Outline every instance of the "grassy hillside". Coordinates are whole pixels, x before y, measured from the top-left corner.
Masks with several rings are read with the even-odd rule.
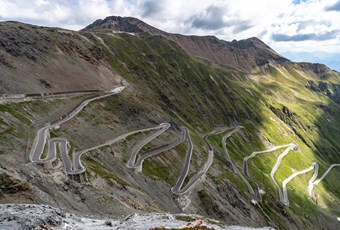
[[[160,37],[142,37],[123,34],[113,36],[106,33],[97,33],[111,50],[107,50],[110,65],[115,69],[139,90],[142,95],[161,107],[175,121],[190,128],[194,137],[198,135],[195,141],[197,146],[199,141],[198,137],[218,126],[230,126],[238,124],[247,127],[243,132],[234,136],[228,144],[232,157],[241,170],[243,158],[256,150],[263,150],[272,145],[279,145],[294,143],[298,145],[298,151],[292,151],[285,157],[276,175],[279,184],[292,173],[309,167],[314,161],[320,165],[320,176],[331,164],[340,162],[339,130],[339,105],[335,99],[339,93],[334,90],[339,85],[340,79],[338,73],[318,79],[307,69],[302,69],[293,63],[281,65],[268,65],[264,67],[257,73],[252,75],[229,68],[216,68],[192,59],[187,55],[175,44]],[[317,213],[322,209],[336,213],[340,211],[334,203],[339,203],[339,192],[336,188],[339,181],[336,176],[339,172],[335,170],[321,183],[315,189],[319,195],[318,206],[309,198],[306,189],[307,183],[312,173],[298,177],[292,181],[288,187],[291,204],[287,211],[300,215]],[[265,196],[272,196],[278,199],[277,192],[269,176],[271,168],[275,164],[277,156],[283,151],[256,157],[250,167],[251,173],[267,192]],[[201,160],[204,156],[204,150],[197,152],[197,158]],[[89,34],[84,34],[95,43],[98,39]],[[332,92],[322,89],[323,84],[329,87]],[[319,86],[317,90],[309,86],[313,84]],[[264,210],[273,208],[270,203]],[[216,143],[216,148],[220,143],[221,137]],[[268,215],[275,215],[272,211],[268,211]],[[314,219],[302,220],[308,223]],[[277,211],[284,208],[278,205]],[[112,51],[115,56],[110,55]]]

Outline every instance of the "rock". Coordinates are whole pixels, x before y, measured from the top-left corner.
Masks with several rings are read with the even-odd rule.
[[[108,226],[112,227],[113,225],[111,220],[106,220],[105,223],[106,226]]]
[[[44,222],[49,225],[53,226],[57,226],[61,225],[62,222],[60,218],[58,219],[54,217],[50,216],[48,216],[45,220]]]

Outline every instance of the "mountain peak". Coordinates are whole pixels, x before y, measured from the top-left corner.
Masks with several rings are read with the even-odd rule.
[[[98,30],[103,30],[107,29],[111,30],[125,32],[130,33],[145,34],[143,33],[154,34],[154,35],[163,32],[158,29],[157,29],[138,19],[133,17],[109,16],[104,19],[99,19],[94,22],[83,29],[80,31],[88,32],[92,32]]]
[[[250,38],[241,40],[237,41],[238,40],[233,40],[230,44],[235,47],[239,49],[246,50],[251,53],[256,52],[258,57],[263,61],[268,59],[275,60],[281,62],[285,62],[289,61],[289,60],[283,57],[257,37],[252,37]]]
[[[282,63],[289,61],[289,60],[283,57],[273,50],[258,38],[254,37],[238,41],[234,40],[230,42],[225,41],[213,36],[190,36],[178,34],[168,33],[158,29],[136,18],[130,17],[111,16],[98,20],[81,30],[84,32],[92,32],[100,30],[111,30],[129,33],[154,35],[157,36],[161,36],[176,43],[190,55],[200,59],[203,59],[218,65],[227,65],[237,67],[248,71],[256,66],[262,66],[267,64],[272,61]]]

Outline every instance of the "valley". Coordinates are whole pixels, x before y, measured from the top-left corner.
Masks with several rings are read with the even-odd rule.
[[[139,213],[178,213],[197,214],[219,220],[225,224],[258,227],[270,226],[279,229],[337,229],[340,223],[337,219],[340,215],[339,170],[340,154],[340,108],[338,103],[340,79],[339,73],[319,64],[294,63],[278,54],[256,38],[230,42],[211,37],[186,36],[166,33],[133,18],[109,17],[78,32],[11,22],[0,23],[2,38],[0,53],[7,62],[1,61],[0,136],[0,172],[10,183],[23,185],[16,190],[1,181],[0,203],[30,203],[51,205],[83,215],[109,216],[113,218]],[[9,46],[6,39],[18,41]]]

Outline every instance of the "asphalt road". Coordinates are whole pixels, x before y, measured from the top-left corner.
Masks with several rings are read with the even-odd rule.
[[[30,157],[31,162],[36,163],[47,163],[55,161],[57,158],[57,150],[56,152],[57,145],[59,145],[64,165],[64,169],[67,174],[74,172],[71,164],[68,158],[68,147],[67,149],[68,144],[67,140],[62,138],[56,138],[50,139],[49,135],[49,131],[58,127],[75,116],[87,105],[92,101],[104,98],[121,92],[125,87],[121,86],[116,88],[111,91],[99,96],[91,98],[82,102],[82,103],[61,120],[56,122],[53,124],[48,124],[44,127],[38,130],[36,137],[33,143],[31,152]],[[48,147],[46,156],[43,160],[42,157],[46,144],[47,141]]]
[[[116,142],[124,139],[128,136],[136,133],[158,129],[160,130],[150,135],[143,139],[134,147],[130,158],[126,166],[129,168],[137,169],[137,171],[142,171],[142,165],[145,159],[149,158],[171,149],[180,144],[188,138],[189,145],[182,169],[179,177],[175,186],[171,190],[174,194],[181,195],[185,194],[202,176],[204,176],[207,171],[211,165],[213,161],[213,151],[211,147],[209,147],[209,155],[206,163],[202,169],[192,178],[185,187],[181,189],[184,181],[189,171],[191,158],[193,149],[193,144],[190,137],[189,131],[186,127],[181,128],[182,130],[181,137],[173,142],[151,150],[145,153],[136,160],[138,152],[147,144],[167,130],[171,125],[168,123],[163,123],[158,126],[151,128],[144,129],[133,131],[115,138],[103,144],[96,146],[90,148],[82,151],[73,153],[74,171],[67,174],[78,174],[84,172],[86,169],[81,163],[80,159],[83,154],[90,151],[112,144]]]
[[[237,126],[237,127],[223,136],[222,143],[225,155],[226,155],[226,159],[229,161],[232,166],[233,171],[237,174],[246,185],[248,189],[252,203],[257,203],[255,193],[252,187],[245,177],[243,175],[236,166],[232,160],[229,154],[228,150],[226,146],[226,140],[233,134],[243,128],[245,128],[242,126]]]
[[[37,135],[34,141],[31,152],[30,157],[31,162],[37,163],[41,163],[49,161],[52,161],[56,159],[55,156],[54,156],[50,154],[52,152],[48,152],[46,157],[45,159],[41,159],[41,157],[43,153],[44,148],[46,144],[47,136],[49,135],[49,131],[50,127],[49,126],[41,128],[37,131]]]
[[[275,174],[277,170],[280,165],[282,160],[289,152],[290,151],[297,148],[297,145],[296,145],[292,143],[290,144],[289,144],[286,150],[281,154],[279,156],[276,163],[272,169],[271,174],[271,179],[272,179],[274,183],[277,188],[279,195],[280,200],[283,201],[283,194],[281,189],[275,178]]]
[[[156,148],[144,153],[140,158],[138,158],[136,163],[135,163],[133,167],[138,171],[142,171],[142,165],[145,159],[146,159],[159,154],[163,152],[167,151],[175,147],[180,144],[185,140],[187,135],[188,135],[186,131],[188,130],[186,128],[182,128],[181,137],[175,141],[169,144],[164,145],[158,148]]]
[[[309,193],[309,195],[312,195],[312,193],[314,186],[315,186],[324,179],[331,170],[335,167],[340,167],[340,164],[332,164],[319,179],[315,180],[316,176],[312,182],[313,177],[310,181],[308,189]]]
[[[171,189],[171,191],[175,194],[179,195],[183,193],[183,188],[181,191],[182,184],[183,186],[184,181],[188,174],[193,150],[193,144],[190,135],[189,130],[185,128],[186,138],[188,141],[188,147],[185,158],[184,163],[177,181],[175,185]],[[188,187],[187,185],[186,190],[186,191],[188,190],[190,186]]]
[[[208,152],[208,158],[202,169],[195,175],[191,178],[189,182],[182,188],[181,187],[183,184],[184,180],[182,181],[180,181],[181,186],[179,187],[174,187],[172,190],[174,194],[179,195],[183,195],[188,192],[189,189],[200,179],[204,177],[204,176],[211,166],[213,162],[214,153],[212,149],[211,151]],[[186,174],[187,176],[187,173]]]
[[[147,128],[133,131],[114,138],[102,144],[76,152],[76,151],[73,152],[74,172],[71,174],[78,174],[82,173],[86,171],[86,168],[82,165],[81,160],[81,156],[86,153],[103,147],[111,145],[119,141],[123,140],[129,136],[137,133],[155,130],[158,129],[164,129],[164,128],[169,126],[169,123],[161,123],[161,124],[155,127]]]
[[[300,171],[298,171],[294,173],[287,178],[282,182],[282,190],[283,188],[282,200],[281,200],[283,204],[288,205],[289,205],[289,201],[288,196],[287,189],[286,187],[289,182],[297,176],[300,175],[307,173],[315,168],[318,168],[318,165],[315,161],[310,167]],[[313,177],[311,179],[315,178],[317,176],[318,170],[315,170]]]
[[[61,154],[62,159],[64,166],[64,170],[66,174],[68,174],[73,171],[72,168],[72,163],[68,155],[69,149],[68,147],[69,145],[68,141],[64,138],[54,138],[49,141],[48,142],[48,153],[51,153],[51,155],[57,156],[57,145],[59,145],[59,150]]]
[[[233,129],[231,128],[222,128],[214,130],[212,132],[208,133],[203,136],[203,140],[204,140],[208,148],[208,151],[212,151],[213,149],[209,142],[208,141],[208,137],[213,135],[217,135],[225,132],[228,130]]]
[[[226,140],[233,134],[243,128],[245,127],[241,126],[237,126],[236,128],[224,135],[222,139],[222,143],[225,155],[227,160],[231,163],[233,170],[236,174],[239,172],[232,160],[226,147]]]
[[[203,138],[207,146],[208,154],[208,158],[202,169],[190,179],[188,183],[182,188],[184,181],[188,174],[190,167],[190,163],[192,155],[193,147],[193,146],[189,133],[188,129],[187,132],[187,137],[189,145],[186,155],[184,164],[181,170],[180,175],[175,185],[171,190],[174,194],[179,195],[183,195],[188,192],[191,187],[200,179],[204,176],[211,166],[213,162],[214,155],[214,151],[212,147],[208,141],[208,137],[213,135],[217,135],[223,133],[229,129],[227,128],[221,128],[204,135]]]
[[[170,128],[172,126],[168,123],[162,123],[160,126],[160,130],[148,136],[137,143],[134,147],[132,151],[132,153],[128,161],[127,166],[129,168],[136,168],[136,166],[135,162],[139,151],[147,144]]]
[[[254,181],[250,175],[248,168],[248,161],[252,158],[253,158],[257,155],[262,153],[266,153],[270,152],[275,151],[281,148],[291,147],[291,143],[287,145],[275,146],[269,149],[261,151],[255,151],[250,155],[244,158],[243,163],[243,167],[244,173],[249,180],[254,184],[255,188],[255,196],[254,198],[257,202],[262,201],[262,198],[258,184]]]

